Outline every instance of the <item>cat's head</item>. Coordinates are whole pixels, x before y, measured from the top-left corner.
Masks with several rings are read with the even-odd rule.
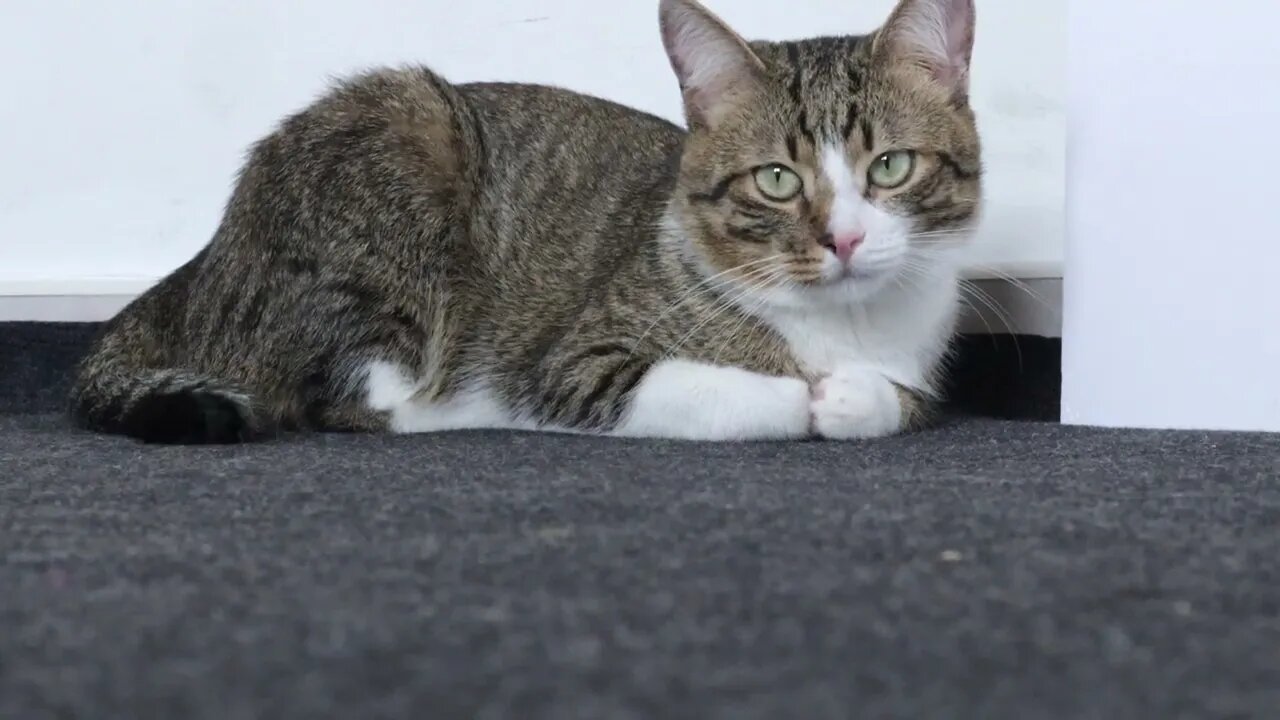
[[[968,100],[969,67],[974,35],[974,0],[902,0],[885,24],[871,35],[822,38],[786,43],[746,42],[695,0],[662,0],[660,14],[663,39],[682,89],[689,132],[673,207],[674,218],[710,271],[790,301],[867,299],[892,283],[928,282],[934,268],[952,265],[979,211],[981,168],[979,139]]]

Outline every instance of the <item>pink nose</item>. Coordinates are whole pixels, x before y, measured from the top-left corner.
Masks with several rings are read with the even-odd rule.
[[[820,244],[833,252],[842,263],[848,263],[856,249],[865,239],[865,233],[854,233],[835,235],[828,233],[819,240]]]

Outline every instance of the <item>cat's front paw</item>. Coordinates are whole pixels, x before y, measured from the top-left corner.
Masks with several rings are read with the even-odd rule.
[[[837,368],[813,387],[810,405],[813,430],[817,436],[832,439],[856,439],[881,437],[893,434],[901,428],[902,410],[897,390],[893,383],[873,367],[862,365],[845,365]]]

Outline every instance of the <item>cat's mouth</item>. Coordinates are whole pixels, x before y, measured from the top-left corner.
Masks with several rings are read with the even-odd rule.
[[[879,278],[883,272],[860,266],[845,266],[840,272],[836,282],[859,281],[867,281]]]
[[[882,279],[886,274],[886,268],[870,266],[866,264],[850,263],[826,267],[818,284],[826,286],[855,285],[871,283]]]

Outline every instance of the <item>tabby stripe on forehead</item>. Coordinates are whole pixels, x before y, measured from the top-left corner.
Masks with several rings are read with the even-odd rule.
[[[841,137],[847,141],[850,137],[855,123],[860,114],[859,109],[856,103],[851,103],[848,109],[848,113],[842,131]],[[849,93],[854,96],[861,91],[863,83],[862,73],[855,68],[849,66],[848,70],[849,86]]]
[[[812,147],[817,147],[818,143],[814,134],[810,128],[808,122],[808,115],[806,110],[801,109],[798,119],[799,128]]]
[[[792,66],[793,75],[789,90],[793,100],[798,104],[802,102],[802,70],[800,62],[799,47],[795,44],[788,44],[786,47],[789,62]]]
[[[862,137],[865,149],[869,152],[875,148],[875,140],[873,127],[867,119],[863,117],[861,124]]]
[[[851,104],[848,110],[848,113],[842,129],[841,138],[848,140],[852,133],[854,125],[857,119],[857,110],[856,105]]]
[[[792,80],[788,90],[795,104],[800,110],[797,122],[800,131],[813,147],[817,146],[816,138],[812,130],[809,126],[807,112],[804,108],[803,87],[803,70],[801,62],[799,45],[789,43],[786,47],[788,59],[792,66]]]
[[[793,162],[798,162],[797,139],[794,135],[789,134],[786,139],[788,154]]]

